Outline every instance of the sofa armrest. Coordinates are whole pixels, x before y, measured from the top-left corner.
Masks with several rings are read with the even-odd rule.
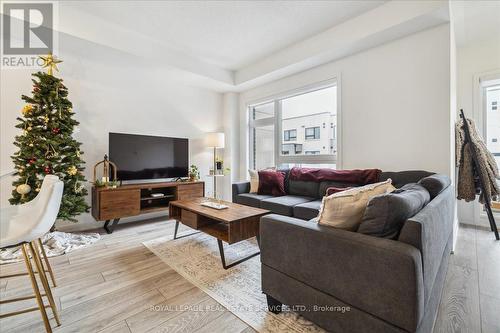
[[[234,183],[232,185],[232,202],[237,202],[235,199],[238,194],[247,193],[249,193],[250,189],[250,182],[248,181],[244,181],[246,182],[242,182]]]
[[[356,308],[383,319],[399,327],[409,331],[415,331],[424,313],[422,267],[421,254],[415,247],[401,242],[366,235],[319,225],[315,223],[278,215],[270,214],[261,218],[260,229],[261,260],[262,264],[338,299]],[[277,281],[268,281],[264,275],[262,281],[263,292],[286,303],[286,296],[273,294],[272,287]]]

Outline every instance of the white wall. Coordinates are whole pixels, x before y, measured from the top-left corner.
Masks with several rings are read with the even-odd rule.
[[[451,129],[450,100],[450,27],[448,23],[439,26],[301,73],[243,92],[240,97],[240,120],[248,119],[246,105],[256,100],[336,77],[340,78],[340,89],[339,93],[342,137],[341,167],[345,169],[356,168],[379,168],[383,170],[397,170],[420,169],[453,175],[453,162],[449,155],[453,146]],[[248,136],[247,123],[241,120],[240,135],[240,179],[246,178],[248,148],[247,140]]]
[[[232,183],[238,179],[239,153],[239,116],[238,112],[239,102],[239,94],[235,93],[225,93],[223,96],[223,123],[225,135],[224,164],[224,168],[230,168],[230,172],[220,180],[223,190],[223,198],[226,200],[231,200],[231,189]]]
[[[61,71],[58,75],[63,78],[69,90],[69,98],[73,103],[76,117],[80,122],[79,133],[75,134],[76,139],[83,143],[84,158],[87,168],[85,172],[87,180],[91,180],[93,165],[102,158],[108,149],[108,132],[118,132],[190,138],[190,162],[199,166],[202,177],[207,174],[212,157],[210,149],[204,147],[202,138],[205,132],[222,130],[222,94],[189,86],[179,72],[159,64],[150,64],[139,58],[99,45],[62,35],[60,39],[60,57],[64,62],[58,66]],[[9,156],[16,150],[12,143],[17,130],[14,126],[23,104],[20,98],[20,94],[31,94],[31,71],[15,69],[1,69],[1,175],[13,168]],[[11,187],[11,177],[2,177],[1,206],[7,205]],[[84,229],[103,225],[95,223],[89,213],[79,217],[80,223],[72,228]],[[207,184],[206,189],[211,191],[211,184]]]
[[[497,40],[487,40],[477,43],[468,44],[457,49],[458,77],[457,83],[458,109],[463,108],[467,117],[477,118],[478,113],[482,111],[477,109],[475,92],[474,83],[474,78],[484,73],[495,71],[500,71],[500,44]],[[458,216],[461,223],[472,224],[477,224],[485,226],[489,226],[487,221],[478,219],[479,212],[474,209],[475,202],[466,203],[465,201],[458,201]]]

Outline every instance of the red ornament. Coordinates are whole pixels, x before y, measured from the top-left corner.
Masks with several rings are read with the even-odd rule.
[[[36,85],[33,89],[34,92],[39,92],[40,90]]]
[[[29,160],[29,164],[34,164],[36,162],[36,158],[34,157]]]
[[[44,167],[44,171],[46,174],[50,174],[52,171],[50,167],[51,166],[46,166]]]
[[[59,134],[60,130],[60,128],[53,128],[52,131],[53,134]]]

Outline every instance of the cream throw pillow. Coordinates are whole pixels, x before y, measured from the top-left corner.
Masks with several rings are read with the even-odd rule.
[[[259,182],[258,170],[249,169],[248,171],[250,176],[250,192],[248,193],[256,193],[258,192]]]
[[[322,203],[320,210],[318,224],[325,225],[341,229],[356,231],[361,221],[368,202],[371,197],[381,194],[392,192],[396,189],[392,184],[392,180],[388,179],[387,181],[354,188],[324,197]]]

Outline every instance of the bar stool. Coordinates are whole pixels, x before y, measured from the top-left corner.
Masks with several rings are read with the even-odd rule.
[[[5,300],[1,300],[0,304],[26,300],[35,298],[38,306],[4,314],[0,314],[0,318],[16,315],[38,310],[40,311],[47,332],[53,332],[47,315],[46,308],[51,307],[57,326],[61,324],[46,273],[49,273],[54,286],[56,285],[54,275],[40,238],[49,231],[57,217],[62,198],[64,184],[56,175],[47,175],[44,179],[39,194],[31,201],[21,205],[9,207],[1,210],[0,229],[0,247],[2,248],[20,245],[28,273],[20,273],[0,277],[5,278],[24,275],[29,275],[34,293],[34,295]],[[35,274],[38,274],[45,293],[41,294]],[[49,305],[45,305],[42,297],[47,297]],[[43,261],[40,252],[41,250],[43,256]],[[47,270],[43,265],[44,260]]]

